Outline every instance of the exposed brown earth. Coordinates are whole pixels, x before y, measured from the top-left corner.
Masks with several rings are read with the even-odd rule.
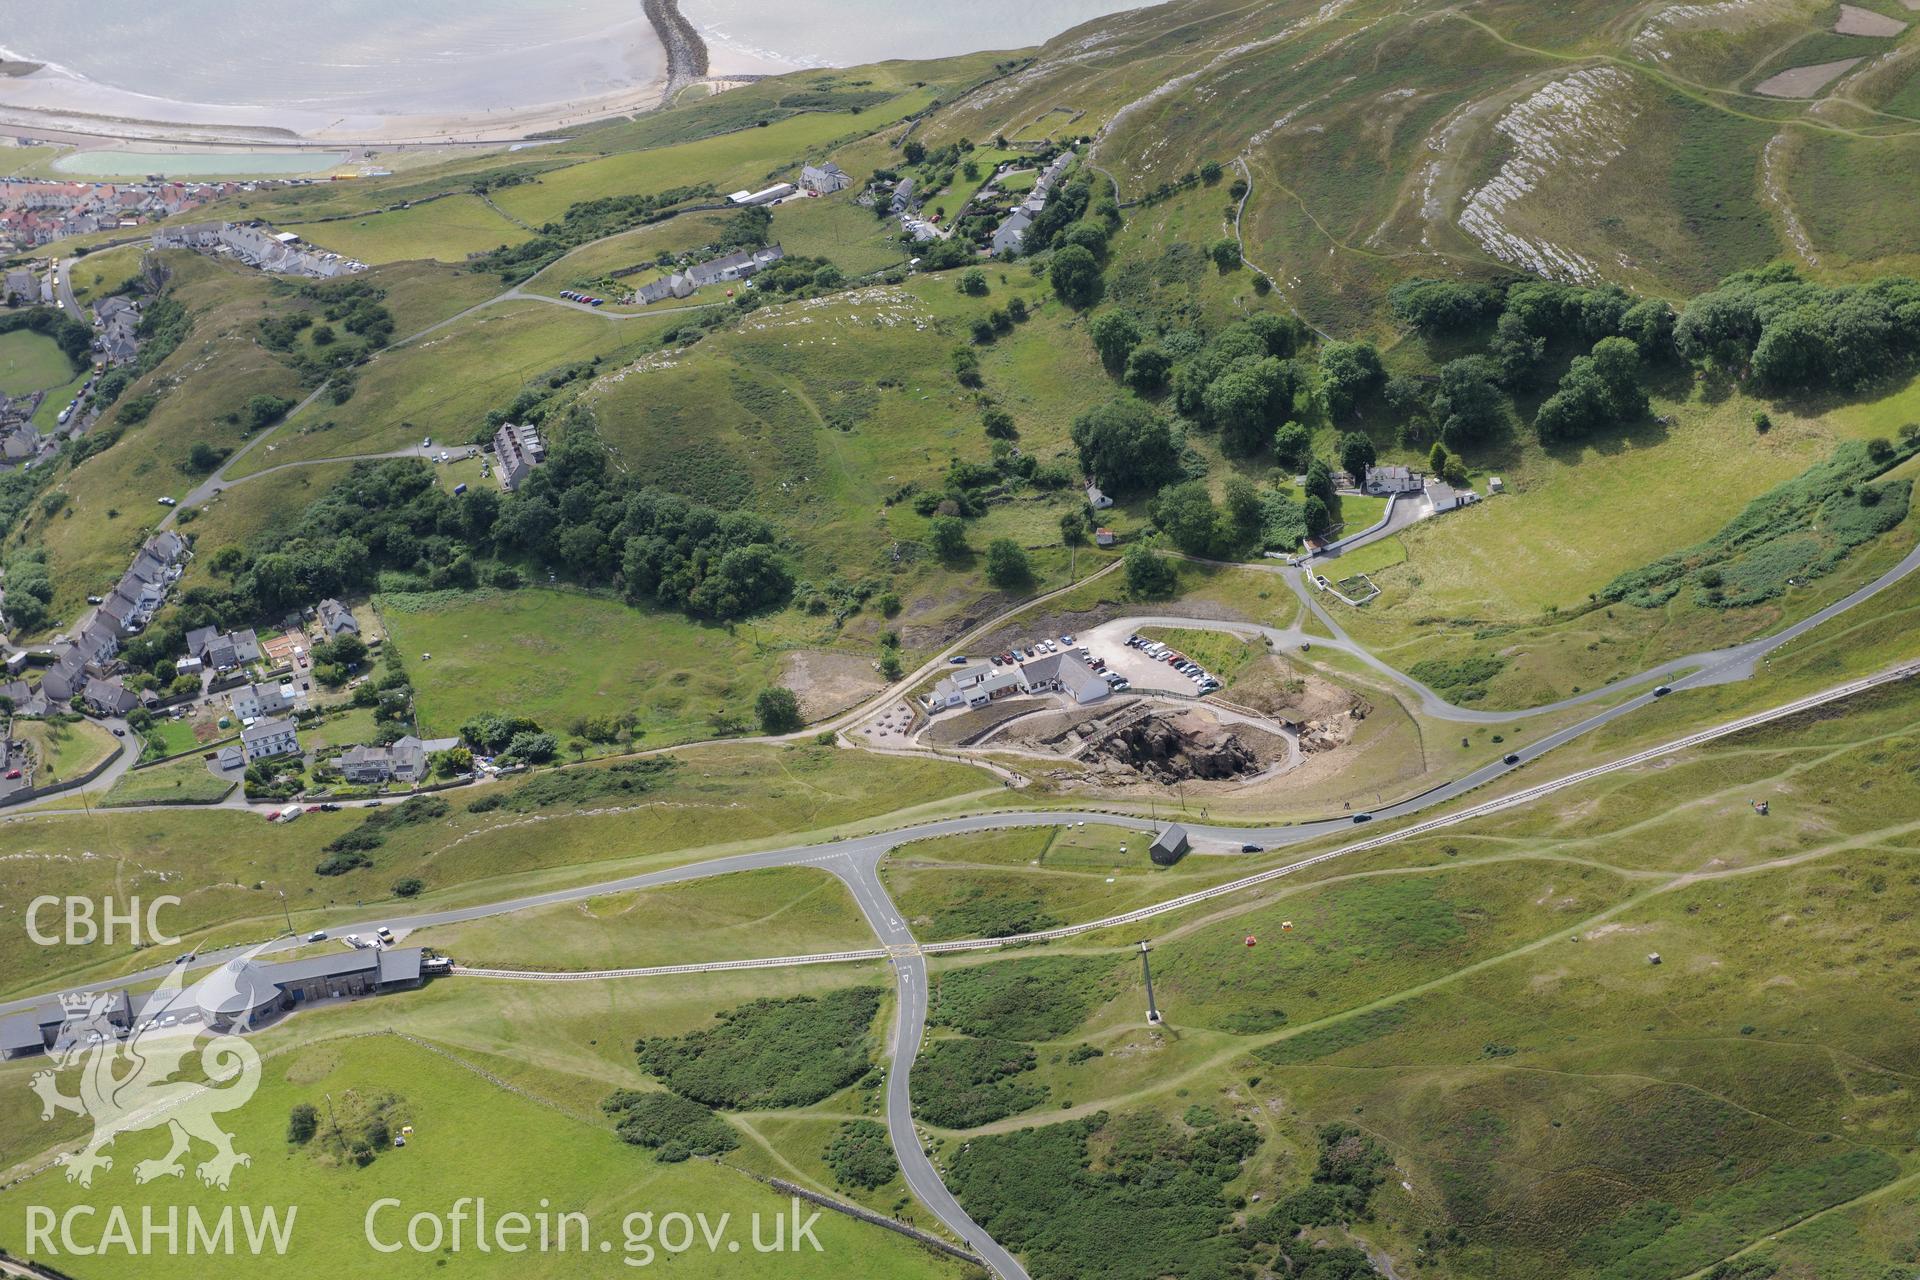
[[[1371,712],[1371,705],[1361,695],[1296,666],[1277,655],[1258,660],[1236,676],[1230,693],[1233,702],[1298,727],[1302,751],[1311,754],[1344,745],[1352,738],[1355,726]]]
[[[1766,96],[1789,99],[1810,98],[1864,59],[1856,57],[1784,70],[1759,83],[1755,88],[1756,92]]]
[[[801,650],[788,655],[783,660],[778,681],[794,692],[804,718],[811,721],[827,718],[861,703],[883,687],[884,682],[869,660],[858,655],[820,651]]]

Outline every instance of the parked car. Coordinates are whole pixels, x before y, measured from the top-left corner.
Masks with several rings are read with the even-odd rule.
[[[19,768],[14,768],[6,771],[5,778],[8,780],[17,780],[23,778],[23,771]]]
[[[323,803],[316,806],[317,811],[329,813],[339,811],[341,806],[334,803]]]
[[[126,737],[126,732],[124,728],[115,726],[111,731],[114,736],[119,737]]]
[[[1248,843],[1241,846],[1241,852],[1246,853],[1254,853],[1263,852],[1263,847],[1257,844]]]
[[[349,934],[344,937],[343,941],[349,946],[356,949],[364,949],[368,944],[356,934]]]
[[[1062,643],[1070,646],[1075,643],[1072,633],[1064,633],[1060,638]]]
[[[90,595],[86,597],[86,602],[90,605],[98,605],[104,602],[102,598],[96,595]]]
[[[384,943],[390,944],[395,941],[394,935],[389,928],[382,926],[377,929],[377,935],[380,941]]]

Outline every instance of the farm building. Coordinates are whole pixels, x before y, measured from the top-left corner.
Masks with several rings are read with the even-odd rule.
[[[1170,866],[1178,862],[1190,849],[1189,837],[1182,826],[1175,824],[1169,826],[1157,836],[1150,847],[1149,855],[1152,862],[1161,866]]]

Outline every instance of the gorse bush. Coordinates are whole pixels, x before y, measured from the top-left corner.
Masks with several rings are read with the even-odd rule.
[[[877,987],[846,988],[820,997],[759,1000],[720,1014],[718,1026],[679,1037],[642,1038],[634,1046],[641,1066],[679,1095],[709,1106],[737,1109],[811,1105],[859,1079],[870,1068],[871,1027],[883,994]]]
[[[658,1161],[675,1164],[692,1156],[718,1156],[740,1145],[734,1127],[708,1107],[670,1093],[619,1090],[602,1101],[602,1109],[613,1121],[617,1132],[624,1141],[653,1150]]]
[[[1030,1046],[1005,1040],[963,1038],[936,1040],[923,1050],[914,1065],[910,1083],[915,1118],[941,1127],[960,1129],[975,1127],[1036,1107],[1048,1097],[1045,1086],[1010,1079],[1035,1068],[1038,1059]]]

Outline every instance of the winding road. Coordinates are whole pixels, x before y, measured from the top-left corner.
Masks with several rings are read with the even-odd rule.
[[[879,878],[880,861],[892,850],[913,840],[1014,827],[1057,826],[1085,819],[1084,810],[1032,810],[966,815],[818,845],[805,844],[693,863],[675,868],[476,906],[366,921],[347,928],[368,935],[380,928],[411,930],[755,869],[813,865],[846,883],[883,948],[770,959],[561,974],[485,969],[457,970],[466,977],[539,981],[561,981],[888,959],[894,972],[898,999],[887,1091],[887,1121],[892,1144],[910,1190],[1004,1280],[1027,1280],[1021,1264],[972,1220],[944,1185],[920,1138],[912,1114],[910,1076],[926,1027],[930,986],[925,955],[1000,948],[1012,942],[1049,940],[1129,925],[1245,891],[1315,866],[1528,804],[1581,783],[1919,675],[1920,663],[1911,662],[1441,816],[1122,914],[1013,938],[985,938],[919,945]],[[1377,819],[1404,817],[1447,802],[1653,700],[1649,691],[1521,749],[1517,765],[1493,764],[1377,812]],[[1306,842],[1353,826],[1347,821],[1331,819],[1279,827],[1187,824],[1193,839],[1229,850],[1251,842],[1269,848]],[[1161,825],[1147,819],[1098,812],[1100,822],[1150,832]],[[160,978],[171,966],[158,966],[102,985],[129,986]],[[235,947],[197,958],[196,969],[224,963],[245,951]],[[44,995],[0,1003],[0,1014],[20,1011],[48,998]],[[302,944],[292,935],[269,944],[264,952],[284,951]],[[1692,682],[1713,683],[1714,667],[1694,674]]]
[[[885,889],[878,870],[887,854],[913,840],[1018,827],[1057,826],[1093,818],[1104,824],[1154,832],[1163,825],[1142,817],[1073,809],[991,811],[926,822],[892,831],[711,859],[668,869],[477,905],[374,919],[332,930],[369,935],[383,927],[403,932],[755,869],[811,865],[845,882],[881,945],[877,948],[807,955],[574,973],[543,973],[477,968],[457,969],[462,978],[525,981],[573,981],[885,960],[892,967],[898,996],[886,1093],[889,1135],[910,1191],[1004,1280],[1027,1280],[1022,1264],[973,1221],[945,1186],[915,1129],[909,1078],[925,1032],[930,994],[926,955],[989,949],[1131,925],[1254,888],[1318,865],[1540,800],[1572,786],[1920,674],[1920,663],[1909,663],[1524,789],[1126,913],[1029,935],[919,944]],[[1281,575],[1326,632],[1155,614],[1128,618],[1129,625],[1215,630],[1260,635],[1276,646],[1318,645],[1345,653],[1411,693],[1426,716],[1458,723],[1503,724],[1619,699],[1491,764],[1375,811],[1370,817],[1389,822],[1443,806],[1663,696],[1666,680],[1675,691],[1750,678],[1768,654],[1870,599],[1920,568],[1919,546],[1875,580],[1771,636],[1669,660],[1629,678],[1542,706],[1501,712],[1458,706],[1356,643],[1326,610],[1297,568],[1268,564],[1235,566]],[[1024,602],[972,630],[962,640],[865,703],[822,725],[771,741],[790,740],[860,724],[940,670],[952,655],[1057,595],[1084,585],[1086,580]],[[1352,830],[1352,819],[1332,818],[1283,826],[1184,824],[1205,852],[1229,855],[1248,844],[1281,849]],[[224,478],[233,465],[277,432],[259,432],[182,501],[195,507],[234,483],[296,467],[350,459],[291,460],[242,477]],[[610,313],[523,291],[516,286],[391,345],[404,346],[487,306],[522,298],[626,320],[641,313]],[[111,988],[137,986],[160,979],[170,966],[156,966],[99,985]],[[215,967],[243,953],[238,946],[197,957],[193,968]],[[48,994],[0,1002],[0,1014],[18,1012],[47,1000]],[[355,458],[421,457],[437,450],[412,447]],[[304,944],[298,935],[275,939],[264,952],[284,952]],[[293,419],[327,391],[323,384],[286,416]],[[24,810],[45,816],[65,811],[28,804]],[[159,525],[173,525],[178,506]]]

